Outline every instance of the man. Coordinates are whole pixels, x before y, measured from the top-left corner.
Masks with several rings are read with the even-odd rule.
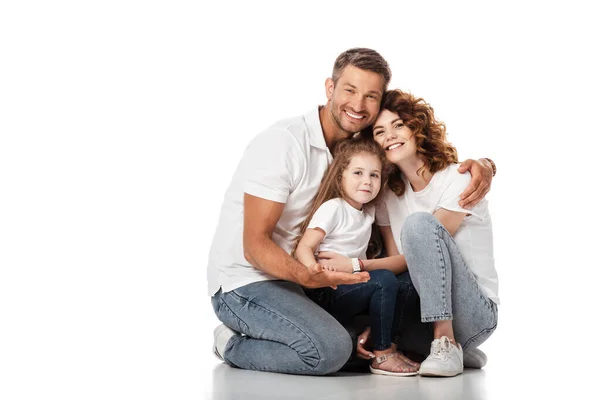
[[[224,324],[215,329],[215,354],[229,364],[246,369],[296,374],[323,375],[338,371],[349,359],[353,346],[349,334],[334,318],[306,297],[302,288],[314,288],[366,282],[369,278],[367,271],[351,274],[328,271],[317,264],[307,268],[289,255],[324,173],[332,158],[331,151],[337,142],[344,140],[373,123],[377,116],[382,96],[392,78],[388,63],[374,50],[358,48],[346,51],[336,59],[332,76],[325,83],[327,103],[301,116],[278,122],[260,134],[249,144],[226,193],[209,257],[208,274],[209,292],[216,315]],[[488,190],[491,179],[491,167],[470,160],[464,170],[470,169],[473,176],[472,186],[465,193],[467,202],[479,200]],[[490,177],[482,180],[482,174]]]

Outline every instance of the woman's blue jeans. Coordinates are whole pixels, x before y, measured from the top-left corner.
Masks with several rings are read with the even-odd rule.
[[[455,339],[465,348],[479,346],[493,333],[497,325],[497,305],[482,292],[474,274],[464,261],[459,248],[452,237],[436,217],[428,213],[415,213],[406,218],[401,235],[402,245],[414,287],[419,294],[420,300],[420,318],[422,322],[431,322],[443,320],[452,320]]]

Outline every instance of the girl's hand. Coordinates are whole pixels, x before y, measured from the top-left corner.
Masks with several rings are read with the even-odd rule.
[[[365,349],[370,336],[371,329],[369,325],[365,330],[358,338],[357,345],[357,356],[360,358],[369,360],[375,357],[373,353]]]
[[[333,252],[319,252],[317,255],[319,259],[319,263],[325,268],[329,270],[341,272],[353,273],[352,263],[350,258]]]

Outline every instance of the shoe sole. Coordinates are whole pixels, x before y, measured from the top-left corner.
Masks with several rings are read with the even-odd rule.
[[[450,372],[427,371],[421,371],[421,369],[418,373],[422,376],[431,376],[436,377],[434,376],[441,377],[453,377],[463,373],[463,369],[462,371],[456,373]]]
[[[218,326],[213,330],[213,337],[215,344],[217,340],[217,339],[221,334],[223,332],[231,329],[226,326],[227,325],[222,324]],[[224,362],[224,358],[220,355],[217,349],[217,346],[213,344],[212,350],[214,355],[220,360]]]
[[[212,351],[216,358],[217,358],[221,361],[224,362],[224,359],[221,357],[216,348],[216,346],[213,346]]]
[[[398,372],[386,371],[381,369],[377,369],[370,366],[369,368],[370,368],[371,373],[381,375],[404,377],[416,376],[418,373],[417,371],[411,372]]]

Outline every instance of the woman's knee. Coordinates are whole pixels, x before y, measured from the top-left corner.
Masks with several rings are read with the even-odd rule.
[[[429,213],[423,212],[417,212],[408,216],[404,222],[401,234],[401,238],[406,237],[420,236],[427,233],[431,232],[433,226],[437,226],[439,223],[436,217]]]
[[[410,215],[404,222],[401,233],[401,239],[402,247],[405,253],[412,249],[421,248],[429,243],[430,239],[435,238],[436,231],[440,224],[436,217],[431,214],[423,212],[419,212]]]

